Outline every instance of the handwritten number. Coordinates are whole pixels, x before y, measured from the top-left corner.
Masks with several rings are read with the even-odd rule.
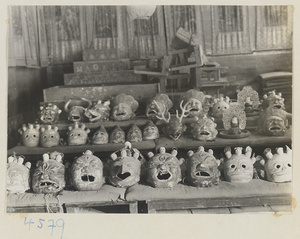
[[[51,219],[47,221],[50,222],[51,220],[52,224],[47,227],[51,227],[51,237],[53,234],[53,228],[57,226],[54,225],[54,221],[55,220]]]
[[[46,220],[40,218],[39,221],[40,224],[41,225],[37,226],[40,230],[43,226],[43,223],[42,222]]]
[[[63,219],[58,219],[56,222],[56,226],[59,227],[63,228],[61,230],[61,237],[60,238],[62,239],[64,230],[64,226],[65,224]]]
[[[25,217],[24,221],[24,225],[27,225],[28,224],[29,232],[30,230],[31,223],[32,224],[34,224],[34,221],[33,223],[31,218],[29,221],[30,222],[27,222],[27,217]]]

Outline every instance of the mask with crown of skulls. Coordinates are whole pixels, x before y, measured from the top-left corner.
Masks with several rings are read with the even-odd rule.
[[[36,147],[39,145],[40,131],[39,133],[40,127],[40,125],[38,124],[28,124],[28,128],[25,124],[23,124],[21,129],[19,129],[19,133],[21,134],[21,141],[24,146],[29,147]]]
[[[218,133],[217,128],[216,130],[217,125],[214,121],[214,118],[210,117],[207,117],[206,113],[203,117],[195,117],[195,122],[191,123],[192,130],[191,131],[192,134],[195,139],[202,141],[211,141],[215,139]]]
[[[226,111],[230,108],[230,99],[227,95],[224,99],[224,97],[221,97],[214,99],[214,101],[212,109],[212,113],[213,117],[220,118],[221,118]]]
[[[68,145],[72,146],[77,145],[83,145],[87,143],[88,139],[88,134],[90,131],[86,126],[85,124],[81,124],[77,122],[76,121],[73,125],[73,127],[71,126],[68,127],[68,131],[69,130],[67,134],[68,135],[67,142],[68,140]]]
[[[263,95],[263,99],[261,101],[261,107],[264,109],[271,107],[272,108],[280,109],[285,110],[284,98],[282,98],[282,94],[280,93],[276,94],[276,92],[275,91],[271,91],[267,94]]]
[[[53,128],[51,125],[47,125],[46,127],[41,127],[40,132],[40,145],[43,147],[54,147],[59,145],[60,141],[60,136],[58,131],[58,127],[54,126]]]
[[[62,110],[57,107],[57,105],[51,103],[47,103],[42,106],[40,106],[40,110],[38,113],[39,117],[39,121],[43,124],[54,124],[58,121],[59,117],[60,113],[61,115]]]

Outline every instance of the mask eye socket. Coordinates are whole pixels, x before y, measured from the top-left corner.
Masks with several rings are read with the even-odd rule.
[[[242,164],[242,168],[244,168],[245,170],[246,166],[245,164],[244,164]]]
[[[42,137],[45,139],[48,137],[45,135]]]
[[[292,166],[289,162],[287,165],[288,167],[292,167]]]
[[[37,137],[34,133],[33,137],[36,138]]]
[[[231,163],[230,168],[234,169],[236,167],[233,163],[232,165]]]
[[[276,164],[275,167],[275,168],[280,169],[281,167],[281,165],[280,164]]]
[[[80,136],[80,133],[78,133],[77,136]]]

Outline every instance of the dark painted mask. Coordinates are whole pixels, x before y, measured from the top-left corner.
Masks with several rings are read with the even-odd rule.
[[[169,99],[168,95],[164,94],[157,94],[156,96],[149,100],[149,101],[146,107],[146,117],[152,120],[155,120],[161,118],[162,116],[167,114],[170,108],[172,108],[173,104],[171,100]]]
[[[106,101],[102,103],[102,101],[100,100],[90,108],[86,109],[85,113],[84,113],[87,118],[88,118],[90,122],[101,121],[108,121],[109,119],[110,113],[110,109],[109,104],[110,106],[110,101]]]
[[[84,154],[76,159],[73,163],[71,167],[71,182],[74,187],[78,190],[83,191],[90,191],[99,190],[105,182],[105,180],[103,176],[103,164],[101,160],[97,157],[93,155],[91,151],[87,150]]]
[[[159,131],[157,127],[152,121],[148,121],[144,128],[143,133],[143,140],[153,140],[159,138]]]
[[[104,144],[108,143],[108,134],[106,130],[103,125],[94,133],[94,134],[92,138],[92,144]]]
[[[68,127],[69,132],[67,133],[68,137],[68,145],[83,145],[87,143],[88,139],[88,134],[90,131],[90,130],[86,128],[85,124],[80,124],[77,122],[76,121],[73,125],[73,127],[71,126]]]
[[[131,95],[127,95],[122,93],[122,94],[117,95],[113,101],[113,107],[112,111],[111,118],[116,121],[122,121],[131,119],[135,117],[135,112],[137,109],[139,105],[139,104]]]
[[[140,129],[137,125],[133,124],[128,131],[127,136],[127,140],[132,143],[137,142],[143,141],[142,140],[142,133]]]
[[[194,138],[201,141],[210,141],[215,139],[218,133],[217,129],[216,131],[217,124],[215,123],[213,118],[208,118],[205,114],[204,117],[199,118],[195,117],[195,122],[191,124],[192,129],[191,132]]]
[[[52,128],[52,126],[51,125],[47,125],[45,129],[43,126],[40,130],[41,131],[40,136],[40,145],[43,147],[54,147],[59,145],[60,141],[60,137],[57,126]]]
[[[50,103],[46,103],[45,105],[41,106],[40,107],[39,115],[39,119],[42,124],[53,124],[57,122],[59,118],[59,116],[62,111],[54,104]]]
[[[39,129],[40,131],[40,125],[36,124],[37,125],[30,124],[29,123],[27,128],[25,124],[23,124],[22,129],[18,130],[21,135],[21,140],[23,145],[27,147],[37,147],[39,143],[40,134]]]
[[[110,138],[110,143],[125,143],[125,133],[119,126],[115,126],[115,127],[111,133]]]
[[[76,122],[83,121],[84,117],[84,114],[87,109],[91,107],[92,103],[92,102],[84,98],[79,98],[81,99],[71,99],[65,103],[64,109],[68,114],[68,120],[74,122]]]

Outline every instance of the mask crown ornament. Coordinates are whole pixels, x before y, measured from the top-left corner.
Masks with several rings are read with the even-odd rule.
[[[147,104],[146,111],[146,116],[147,118],[152,120],[156,120],[162,117],[164,113],[164,117],[167,117],[169,113],[169,111],[173,106],[173,104],[168,95],[159,93],[154,97],[149,100]]]
[[[23,124],[21,129],[19,129],[19,133],[21,134],[21,140],[23,145],[27,147],[37,147],[39,143],[40,134],[39,129],[40,131],[40,125],[38,124],[28,124],[28,126],[25,125],[27,124]]]
[[[184,104],[188,102],[187,109],[189,109],[189,113],[188,117],[193,117],[198,116],[198,117],[204,114],[205,113],[204,109],[204,105],[205,97],[206,97],[203,92],[195,90],[196,89],[193,89],[189,90],[182,95],[181,99],[181,101],[182,99]]]
[[[109,119],[110,113],[110,101],[106,101],[102,102],[103,101],[99,100],[90,108],[85,109],[85,111],[84,115],[88,118],[90,122],[101,121],[101,122],[110,120]]]
[[[30,172],[31,164],[29,161],[24,164],[24,156],[18,156],[14,153],[13,155],[8,157],[7,170],[7,187],[6,189],[8,193],[13,193],[20,194],[30,189]]]
[[[244,109],[246,113],[246,114],[250,114],[255,112],[255,111],[259,113],[259,107],[260,103],[258,94],[257,92],[253,90],[251,86],[245,86],[237,95],[237,101]]]
[[[110,135],[110,143],[125,143],[125,132],[117,125],[116,125]]]
[[[284,146],[286,147],[286,153],[282,147],[276,148],[276,152],[277,153],[273,154],[270,148],[265,148],[264,153],[266,160],[264,159],[260,160],[260,164],[264,166],[264,171],[260,173],[264,177],[269,181],[279,183],[292,181],[292,151],[288,146]]]
[[[57,105],[51,103],[47,103],[42,106],[40,106],[40,111],[38,112],[39,118],[40,123],[45,124],[54,124],[58,121],[59,117],[60,113],[61,115],[62,110],[57,107]]]
[[[216,130],[217,125],[214,121],[214,118],[212,117],[207,117],[207,116],[205,113],[203,117],[194,117],[195,121],[192,123],[191,124],[192,129],[191,132],[194,138],[201,141],[211,141],[215,139],[218,133],[217,128]]]
[[[143,160],[142,154],[136,149],[132,147],[131,143],[127,141],[124,148],[111,154],[109,164],[109,175],[108,179],[110,183],[114,186],[123,188],[132,186],[139,182],[140,178],[141,168],[141,160]]]
[[[43,155],[43,160],[39,160],[36,165],[36,168],[33,175],[32,182],[32,188],[35,193],[54,194],[58,193],[64,189],[65,185],[65,167],[63,163],[63,154],[56,151],[44,154]]]
[[[83,155],[75,159],[76,160],[72,163],[71,170],[71,183],[77,190],[82,191],[95,191],[100,189],[105,182],[105,178],[103,176],[103,164],[101,160],[97,157],[89,150],[87,150]]]
[[[227,95],[224,99],[224,97],[221,97],[214,99],[213,107],[212,108],[212,112],[213,116],[217,118],[221,118],[226,111],[230,108],[230,99]]]
[[[104,126],[102,125],[94,134],[92,138],[92,144],[96,144],[101,145],[99,144],[104,144],[108,143],[108,139],[109,137],[107,132]]]
[[[159,138],[160,134],[159,136],[159,131],[157,127],[152,121],[148,121],[145,126],[143,130],[143,140],[153,140]]]
[[[132,143],[138,142],[142,141],[142,132],[139,127],[135,124],[132,124],[130,128],[127,133],[127,140]]]
[[[147,178],[147,182],[152,186],[158,188],[171,188],[178,184],[182,178],[180,165],[184,162],[182,160],[178,160],[177,155],[177,150],[173,149],[171,153],[166,153],[166,149],[162,146],[157,154],[150,152],[147,155],[149,159],[146,164]]]
[[[53,128],[51,125],[47,125],[46,127],[41,127],[40,132],[40,145],[43,147],[54,147],[59,145],[60,141],[60,136],[58,131],[58,127],[54,126]]]
[[[282,98],[282,94],[280,93],[276,94],[276,92],[275,91],[271,91],[267,94],[263,95],[263,100],[262,98],[261,105],[263,109],[265,109],[269,107],[273,107],[277,109],[280,109],[285,110],[284,98]]]
[[[90,131],[87,127],[86,129],[86,125],[81,123],[81,124],[77,122],[74,122],[73,127],[71,126],[68,127],[68,131],[69,130],[67,134],[68,138],[67,139],[68,145],[73,145],[71,146],[78,145],[83,145],[87,143],[88,139],[88,134]]]
[[[123,121],[131,119],[135,117],[135,111],[138,109],[139,105],[138,101],[135,100],[133,96],[124,94],[125,93],[122,93],[118,95],[113,99],[113,106],[111,116],[112,120],[119,121]]]
[[[243,153],[243,148],[241,147],[235,147],[234,150],[234,154],[231,153],[231,148],[227,147],[224,149],[225,159],[223,162],[224,164],[224,176],[225,180],[230,182],[237,183],[246,183],[252,180],[253,176],[254,168],[253,164],[257,161],[254,155],[254,153],[252,157],[252,148],[248,146],[245,149],[245,153]]]
[[[83,120],[85,111],[91,107],[92,103],[90,100],[83,98],[75,98],[67,101],[64,106],[64,110],[68,113],[68,120],[74,122],[84,121]]]

